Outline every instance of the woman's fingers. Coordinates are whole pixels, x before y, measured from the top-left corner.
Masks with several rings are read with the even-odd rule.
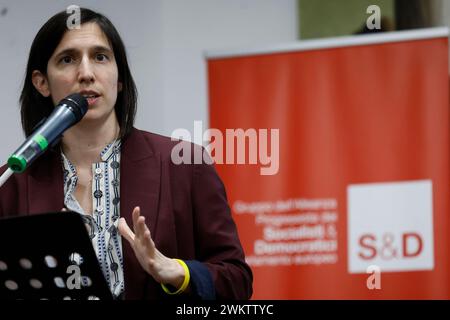
[[[143,243],[147,250],[149,250],[149,253],[152,254],[153,254],[154,246],[153,240],[152,240],[150,232],[148,228],[147,229],[144,233],[143,239]]]
[[[150,250],[149,253],[152,254],[154,249],[154,245],[149,228],[145,225],[145,217],[140,216],[140,207],[135,207],[132,213],[133,226],[133,230],[129,227],[124,218],[120,218],[118,226],[119,231],[121,235],[127,239],[133,247],[138,244],[134,241],[138,241],[148,250]]]
[[[129,242],[132,247],[134,246],[135,235],[131,229],[129,227],[124,218],[120,218],[119,220],[118,227],[119,233]]]
[[[145,217],[140,217],[138,220],[137,231],[135,231],[139,234],[139,238],[142,242],[144,239],[146,230],[148,230],[148,229],[145,223]]]
[[[138,217],[139,219],[140,213],[140,207],[135,207],[133,210],[132,215],[133,225],[133,229],[136,234],[137,227]]]

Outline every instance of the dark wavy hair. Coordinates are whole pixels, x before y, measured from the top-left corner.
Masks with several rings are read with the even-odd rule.
[[[29,136],[42,119],[49,116],[54,107],[51,97],[44,97],[37,91],[32,82],[32,74],[34,70],[39,70],[42,74],[47,75],[47,66],[49,60],[65,34],[68,30],[67,21],[71,14],[62,11],[49,19],[41,28],[33,41],[30,51],[24,83],[20,98],[22,128],[26,136]],[[92,22],[97,24],[106,36],[113,50],[117,64],[119,81],[122,83],[122,89],[118,94],[115,109],[120,128],[120,137],[125,138],[130,132],[133,126],[137,105],[137,90],[129,68],[125,47],[121,38],[115,27],[108,18],[101,14],[85,8],[80,8],[80,24]]]

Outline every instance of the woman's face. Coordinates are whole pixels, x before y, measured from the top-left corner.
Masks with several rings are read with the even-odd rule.
[[[78,29],[68,30],[50,58],[47,67],[47,76],[43,75],[38,71],[33,71],[33,83],[39,92],[46,97],[51,96],[54,105],[67,96],[73,93],[80,93],[88,99],[89,106],[87,114],[83,117],[82,122],[95,121],[107,122],[116,119],[114,109],[118,93],[123,85],[118,80],[118,70],[113,51],[106,36],[96,23],[85,23]]]

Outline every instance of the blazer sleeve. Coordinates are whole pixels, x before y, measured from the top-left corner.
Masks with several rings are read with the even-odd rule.
[[[193,199],[195,226],[196,250],[198,258],[210,272],[215,290],[216,299],[246,300],[252,296],[252,284],[253,278],[251,269],[246,263],[243,249],[239,239],[236,226],[232,218],[224,186],[213,165],[205,163],[194,165],[193,190]]]

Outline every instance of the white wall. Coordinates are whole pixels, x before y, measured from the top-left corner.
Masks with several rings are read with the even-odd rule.
[[[203,55],[205,50],[255,46],[291,41],[297,39],[297,14],[296,1],[292,0],[197,0],[191,1],[174,0],[163,2],[163,40],[164,62],[164,100],[165,124],[166,134],[170,134],[173,129],[181,127],[193,130],[193,120],[207,120],[207,72],[205,60]],[[187,120],[179,114],[189,114]]]
[[[141,0],[65,1],[43,0],[36,1],[14,0],[0,1],[0,90],[1,94],[0,115],[0,163],[4,163],[7,157],[23,140],[20,124],[18,102],[29,49],[36,33],[41,26],[50,16],[72,4],[89,7],[108,16],[118,29],[127,47],[131,69],[139,90],[139,103],[136,126],[143,129],[167,135],[177,128],[182,127],[193,131],[193,121],[198,120],[207,121],[207,90],[206,67],[203,55],[205,50],[253,46],[294,41],[297,37],[297,13],[296,0]]]

